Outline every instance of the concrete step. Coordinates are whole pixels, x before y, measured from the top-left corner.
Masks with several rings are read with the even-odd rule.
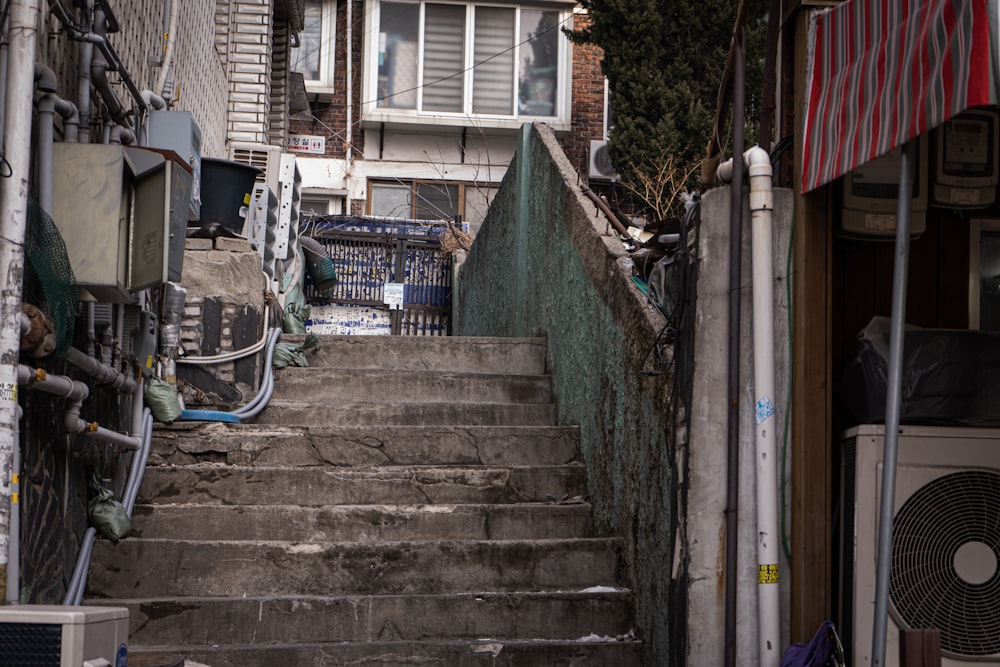
[[[101,565],[91,568],[88,584],[88,598],[173,597],[189,595],[225,597],[282,595],[293,591],[298,595],[365,595],[465,593],[477,591],[570,591],[597,586],[615,587],[620,566],[620,540],[603,538],[546,540],[337,543],[190,541],[130,538],[115,544],[103,539],[94,544],[94,562]]]
[[[501,640],[539,638],[573,640],[593,634],[615,637],[630,633],[631,604],[629,591],[605,589],[590,591],[543,593],[491,593],[446,595],[306,597],[108,599],[100,604],[127,607],[130,611],[130,645],[148,647],[188,644],[262,645],[293,642],[314,643],[396,641],[421,641],[429,638],[476,641],[485,638]]]
[[[424,370],[441,370],[455,372],[507,373],[535,375],[546,373],[546,342],[544,338],[434,337],[408,336],[321,336],[319,349],[306,354],[310,367],[369,368],[390,369],[395,371]],[[284,334],[280,341],[301,344],[306,336]]]
[[[550,379],[544,375],[461,373],[446,371],[411,371],[401,372],[394,369],[368,369],[304,368],[293,367],[276,370],[273,399],[300,399],[307,396],[309,401],[391,403],[402,402],[512,403],[519,404],[552,403]]]
[[[281,540],[308,542],[347,542],[456,540],[460,539],[489,540],[582,538],[591,536],[591,508],[588,503],[577,502],[559,505],[532,503],[501,505],[436,505],[384,506],[375,505],[314,507],[250,505],[136,505],[131,524],[133,536],[158,539]]]
[[[547,465],[566,463],[575,459],[578,448],[578,428],[559,426],[431,426],[299,427],[275,425],[200,423],[179,423],[169,428],[158,428],[154,434],[151,462],[157,465],[168,463],[183,464],[212,461],[243,465],[331,465],[335,466],[424,464]]]
[[[560,501],[586,496],[585,468],[579,464],[552,466],[383,466],[368,468],[243,467],[207,464],[189,466],[148,467],[140,489],[139,502],[149,504],[192,503],[196,504],[249,505],[265,504],[315,506],[333,505],[463,503],[505,503]]]
[[[346,402],[314,402],[304,395],[300,400],[278,399],[270,401],[268,405],[251,423],[266,424],[290,424],[308,426],[359,426],[365,424],[394,425],[416,425],[439,426],[443,425],[482,426],[492,425],[521,426],[544,426],[555,425],[556,407],[550,404],[451,403],[404,402],[394,403]]]
[[[398,667],[402,665],[443,665],[451,667],[638,667],[641,663],[641,642],[633,640],[621,641],[596,637],[572,641],[532,640],[503,642],[486,639],[479,641],[370,642],[332,644],[300,644],[292,646],[177,646],[136,652],[129,655],[182,655],[193,662],[218,667],[245,667],[363,665],[367,667]]]

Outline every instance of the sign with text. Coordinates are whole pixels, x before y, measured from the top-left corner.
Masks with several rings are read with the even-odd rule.
[[[307,135],[293,134],[289,136],[287,147],[290,152],[313,154],[324,154],[325,150],[325,137],[314,135]]]
[[[403,283],[384,283],[383,302],[389,306],[390,310],[398,310],[402,309],[404,300],[404,287]]]

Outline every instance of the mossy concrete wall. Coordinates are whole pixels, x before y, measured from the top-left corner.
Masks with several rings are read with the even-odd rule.
[[[676,478],[673,441],[669,434],[671,378],[649,353],[665,321],[631,282],[630,260],[615,232],[580,190],[577,176],[548,127],[538,124],[521,128],[518,152],[458,277],[459,335],[547,336],[548,361],[561,424],[579,424],[582,459],[586,465],[597,530],[602,534],[623,536],[626,543],[626,580],[635,594],[637,633],[645,643],[645,664],[661,666],[672,664],[671,626],[678,622],[673,609],[683,612],[684,604],[672,604]]]

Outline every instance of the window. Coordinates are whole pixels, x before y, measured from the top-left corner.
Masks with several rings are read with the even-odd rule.
[[[304,26],[299,35],[299,47],[291,49],[291,71],[302,73],[308,90],[329,90],[333,87],[335,36],[335,22],[336,4],[335,0],[306,0],[304,11]]]
[[[468,116],[514,120],[524,116],[552,119],[566,113],[563,97],[568,94],[569,72],[569,48],[560,28],[571,15],[570,10],[510,5],[449,4],[433,2],[384,1],[376,5],[377,32],[370,42],[366,113],[385,120],[432,115],[438,120],[453,114],[459,121]]]
[[[419,220],[452,220],[463,211],[462,191],[461,184],[436,181],[372,181],[370,185],[369,208],[372,216]]]

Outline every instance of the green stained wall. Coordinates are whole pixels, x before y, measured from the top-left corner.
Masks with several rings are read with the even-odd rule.
[[[577,177],[548,126],[538,125],[522,127],[518,153],[458,276],[459,335],[547,336],[549,363],[560,423],[580,425],[581,456],[586,465],[597,530],[604,535],[619,535],[625,539],[627,571],[623,574],[636,599],[636,631],[645,643],[645,665],[669,665],[677,648],[671,640],[671,626],[683,628],[683,600],[671,600],[676,504],[675,447],[669,434],[672,375],[657,366],[650,351],[665,320],[632,284],[627,254],[604,218],[597,216],[595,205],[581,193]]]

